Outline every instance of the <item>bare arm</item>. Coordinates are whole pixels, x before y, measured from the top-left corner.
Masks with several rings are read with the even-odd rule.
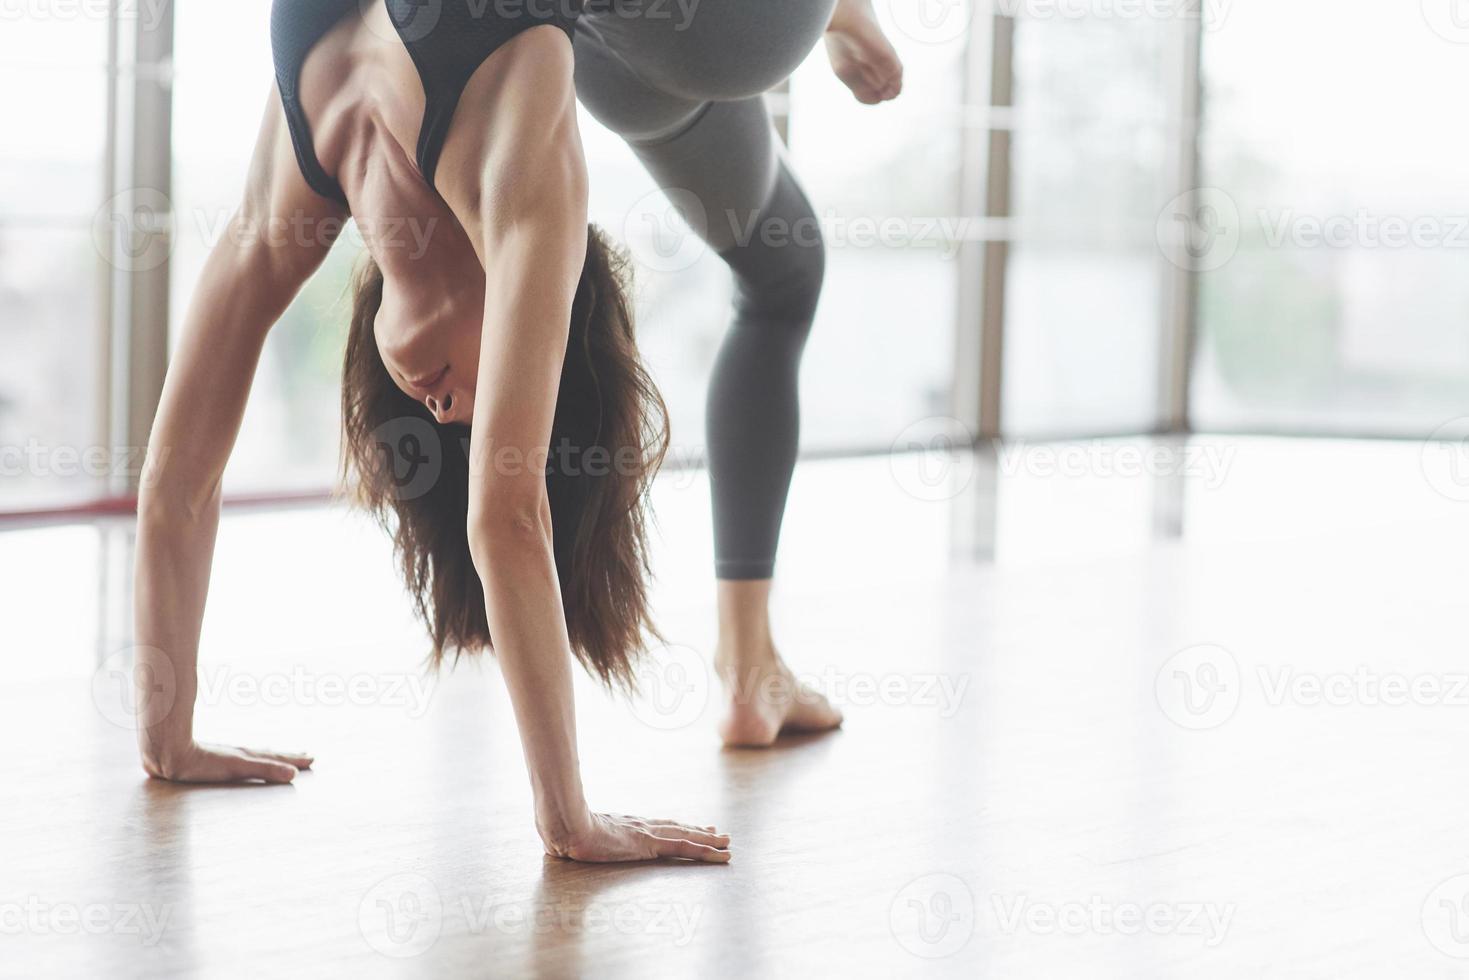
[[[484,589],[490,631],[514,707],[535,798],[537,826],[549,853],[593,862],[679,857],[718,862],[728,860],[728,838],[702,827],[591,812],[580,779],[572,682],[572,658],[554,559],[551,521],[544,468],[569,330],[571,305],[584,262],[587,232],[586,171],[576,124],[569,45],[554,35],[544,35],[525,50],[526,62],[506,66],[514,81],[497,87],[512,98],[486,97],[495,105],[483,134],[462,126],[446,147],[439,183],[446,199],[478,246],[486,271],[486,302],[471,433],[470,546]]]
[[[168,370],[160,407],[152,431],[140,496],[135,594],[140,746],[144,768],[153,776],[183,781],[223,781],[247,779],[287,782],[312,761],[307,756],[198,745],[192,736],[198,648],[220,511],[220,481],[239,431],[250,387],[267,333],[325,257],[346,213],[310,190],[298,171],[278,98],[272,93],[255,151],[245,195],[224,236],[209,255],[185,319],[184,334]]]

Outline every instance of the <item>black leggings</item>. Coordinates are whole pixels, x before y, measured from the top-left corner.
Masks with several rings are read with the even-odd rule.
[[[821,37],[835,0],[787,0],[776,9],[752,0],[701,0],[686,19],[651,16],[654,9],[678,11],[678,4],[650,5],[638,0],[613,0],[610,6],[584,11],[574,34],[578,98],[598,120],[625,139],[664,190],[698,200],[705,220],[694,227],[728,265],[736,281],[733,321],[719,351],[708,395],[707,438],[714,513],[716,573],[720,579],[758,580],[772,577],[781,523],[797,453],[799,433],[798,370],[822,285],[826,253],[813,210],[786,162],[761,94],[788,76]]]

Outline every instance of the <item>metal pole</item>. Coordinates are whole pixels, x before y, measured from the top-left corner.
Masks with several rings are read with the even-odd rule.
[[[174,4],[165,0],[145,14],[140,10],[134,14],[133,104],[131,152],[121,226],[129,238],[128,246],[114,263],[122,279],[125,301],[122,306],[126,372],[121,427],[126,446],[145,447],[160,398],[168,358],[170,257],[173,245],[172,174],[172,103]],[[139,473],[128,475],[128,490],[136,490]]]
[[[953,400],[957,417],[981,440],[1001,437],[1006,274],[1010,244],[1004,234],[966,240],[960,247],[956,339],[956,365]],[[965,128],[961,147],[960,210],[966,216],[981,216],[989,226],[1003,225],[1010,215],[1011,112],[1014,92],[1013,57],[1015,19],[998,13],[990,19],[988,37],[977,31],[970,38],[967,54],[964,105],[988,107],[986,126]]]
[[[1197,332],[1197,273],[1171,243],[1163,243],[1162,283],[1163,287],[1159,352],[1159,428],[1164,432],[1185,434],[1191,431],[1190,388],[1194,346]],[[1166,193],[1168,198],[1198,193],[1200,177],[1199,140],[1202,99],[1201,62],[1203,14],[1181,18],[1171,40],[1171,62],[1166,76],[1175,79],[1173,102],[1169,114],[1168,166],[1172,182]],[[1186,212],[1195,213],[1193,205]]]

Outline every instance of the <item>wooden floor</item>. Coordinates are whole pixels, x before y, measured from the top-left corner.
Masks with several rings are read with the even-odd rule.
[[[543,976],[1450,977],[1469,971],[1469,667],[1465,654],[1469,512],[1417,445],[1239,441],[1198,444],[1231,451],[1222,477],[1057,477],[1027,456],[978,461],[962,493],[933,492],[906,459],[814,464],[801,470],[792,504],[777,621],[789,660],[844,704],[846,729],[760,751],[722,751],[715,741],[703,483],[673,476],[660,487],[662,610],[674,646],[660,653],[643,699],[628,705],[581,686],[579,706],[587,793],[597,808],[719,824],[734,836],[732,865],[580,866],[542,856],[513,725],[494,665],[467,666],[434,682],[418,669],[423,643],[398,594],[380,537],[357,520],[329,508],[229,517],[223,530],[206,638],[203,735],[316,752],[318,767],[290,787],[178,788],[143,777],[114,690],[125,634],[126,529],[112,526],[0,533],[7,681],[0,708],[0,976]]]

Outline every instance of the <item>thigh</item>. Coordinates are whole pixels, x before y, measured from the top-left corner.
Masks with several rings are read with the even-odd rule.
[[[682,97],[659,89],[643,79],[592,25],[590,17],[584,16],[577,23],[574,36],[575,80],[578,99],[597,121],[631,143],[658,141],[687,128],[707,104],[704,100]]]
[[[579,27],[618,55],[634,74],[656,90],[696,101],[728,101],[744,99],[767,91],[788,78],[822,37],[837,0],[588,0]]]
[[[633,149],[674,205],[684,213],[691,227],[716,251],[723,252],[758,238],[757,223],[764,218],[779,175],[778,140],[762,97],[732,102],[709,102],[694,121],[676,136],[654,143],[633,143]]]

